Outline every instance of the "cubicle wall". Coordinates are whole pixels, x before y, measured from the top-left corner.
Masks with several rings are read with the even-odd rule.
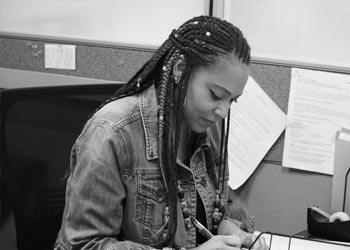
[[[306,228],[306,207],[316,205],[325,210],[330,210],[332,177],[320,174],[285,168],[281,167],[284,138],[284,132],[272,147],[254,173],[242,187],[232,193],[237,203],[246,206],[251,214],[256,217],[256,228],[261,231],[271,231],[289,234],[294,234]],[[30,38],[0,34],[0,67],[84,77],[115,81],[126,81],[154,54],[154,49],[147,49],[127,47],[118,47],[117,45],[95,44],[76,42],[76,70],[44,69],[44,45],[48,43],[68,43],[67,41],[39,38]],[[287,112],[291,69],[292,65],[259,62],[253,61],[251,68],[251,75],[261,86],[285,113]]]

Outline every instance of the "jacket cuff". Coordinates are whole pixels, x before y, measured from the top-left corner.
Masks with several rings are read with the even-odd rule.
[[[243,208],[243,207],[230,205],[226,207],[223,219],[227,219],[237,224],[242,230],[247,232],[252,233],[255,231],[254,227],[255,222],[255,218],[254,217],[249,215],[247,211]]]

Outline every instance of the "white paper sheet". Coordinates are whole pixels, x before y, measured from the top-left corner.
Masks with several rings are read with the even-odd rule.
[[[263,90],[253,78],[249,77],[247,84],[241,97],[239,97],[238,102],[232,104],[231,109],[230,129],[228,146],[229,184],[232,189],[237,189],[245,182],[254,171],[268,151],[283,131],[286,125],[286,115]]]
[[[306,238],[302,238],[286,235],[275,233],[272,234],[265,231],[260,237],[264,238],[266,243],[270,250],[350,250],[350,242],[331,241],[318,238],[319,239]],[[259,236],[260,232],[256,233],[255,231],[254,235]],[[244,249],[246,248],[241,248]]]
[[[60,44],[45,44],[45,68],[59,69],[76,70],[76,45]]]
[[[349,246],[347,243],[341,244],[333,243],[322,241],[318,241],[303,239],[292,238],[290,243],[289,250],[349,250]]]
[[[292,70],[290,91],[285,138],[282,166],[333,175],[334,151],[335,135],[337,130],[344,125],[350,125],[350,75],[300,69],[293,68]]]

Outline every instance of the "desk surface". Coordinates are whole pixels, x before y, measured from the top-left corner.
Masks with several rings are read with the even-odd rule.
[[[308,229],[306,229],[304,230],[299,232],[292,236],[294,237],[303,238],[307,239],[318,240],[332,243],[341,244],[349,245],[350,247],[350,242],[338,241],[329,240],[320,238],[320,237],[313,235],[311,235],[308,231]]]
[[[105,84],[107,83],[114,84],[119,82],[110,81],[98,79],[80,77],[55,74],[38,72],[14,69],[0,67],[0,88],[12,89],[15,88],[39,87],[50,86],[78,85],[83,84],[96,84],[101,83]]]

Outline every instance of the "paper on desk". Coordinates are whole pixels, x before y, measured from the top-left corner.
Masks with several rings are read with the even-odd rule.
[[[342,244],[334,243],[323,241],[319,241],[304,239],[292,238],[290,243],[289,250],[348,250],[350,246],[346,243]]]
[[[333,175],[334,152],[335,136],[337,129],[350,124],[350,75],[292,68],[290,91],[285,138],[282,166]]]
[[[229,180],[229,184],[232,189],[237,189],[244,183],[255,170],[268,151],[283,131],[286,125],[286,115],[273,101],[264,91],[253,78],[249,77],[247,84],[241,97],[239,97],[238,102],[231,105],[231,112],[229,138],[228,147]]]
[[[270,250],[348,250],[350,245],[346,242],[334,242],[326,241],[319,239],[318,240],[312,239],[292,237],[287,235],[277,234],[264,233],[263,236],[267,245]]]

